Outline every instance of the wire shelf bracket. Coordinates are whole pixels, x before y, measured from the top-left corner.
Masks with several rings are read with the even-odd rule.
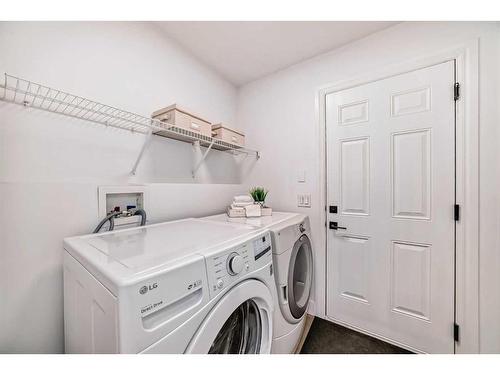
[[[196,164],[193,168],[192,173],[192,177],[195,178],[196,174],[196,173],[208,155],[214,144],[214,141],[212,141],[203,154],[201,158]],[[197,141],[192,145],[194,146],[198,146],[200,145],[199,141]]]
[[[141,160],[151,140],[153,135],[169,138],[202,146],[207,148],[201,159],[192,169],[193,178],[209,153],[213,149],[235,155],[243,154],[247,156],[252,154],[257,160],[261,157],[259,151],[246,148],[218,139],[200,134],[192,131],[177,127],[171,124],[127,111],[44,85],[5,73],[4,82],[0,84],[0,100],[7,102],[41,110],[120,129],[145,135],[144,141],[130,174],[135,175]]]
[[[153,134],[153,129],[150,129],[146,135],[144,142],[138,155],[131,172],[131,175],[135,175],[137,170],[137,168],[142,158],[144,153],[150,142]]]

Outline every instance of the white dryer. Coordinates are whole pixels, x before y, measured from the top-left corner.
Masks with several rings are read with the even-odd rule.
[[[274,321],[272,353],[293,353],[300,340],[304,327],[306,314],[309,303],[313,281],[313,252],[309,220],[306,215],[293,213],[273,212],[273,215],[257,218],[230,218],[225,214],[211,216],[203,219],[219,222],[238,223],[245,226],[250,225],[263,229],[269,229],[271,234],[273,249],[273,263],[275,267],[275,276],[276,286],[275,297],[276,307],[274,315]]]
[[[255,227],[203,221],[195,218],[112,232],[69,238],[64,240],[64,285],[65,347],[67,353],[269,353],[271,349],[274,301],[274,280],[272,262],[272,244],[269,232]]]

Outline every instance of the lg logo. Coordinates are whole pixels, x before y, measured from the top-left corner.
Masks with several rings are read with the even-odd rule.
[[[149,291],[157,288],[158,286],[158,284],[156,283],[152,283],[154,284],[146,285],[142,286],[139,290],[139,292],[141,295],[145,294]]]

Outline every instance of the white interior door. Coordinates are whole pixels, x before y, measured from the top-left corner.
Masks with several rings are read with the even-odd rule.
[[[328,229],[327,282],[327,315],[332,319],[417,350],[432,353],[453,353],[455,224],[454,219],[455,187],[455,111],[454,94],[455,70],[453,60],[444,63],[336,92],[326,95],[327,167],[327,192],[328,205],[337,206],[337,213],[328,213],[328,222],[336,222],[338,229]]]

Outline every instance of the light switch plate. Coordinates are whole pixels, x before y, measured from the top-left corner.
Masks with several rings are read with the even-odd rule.
[[[309,194],[298,194],[297,197],[297,203],[298,207],[307,207],[307,208],[311,207],[311,195]]]

